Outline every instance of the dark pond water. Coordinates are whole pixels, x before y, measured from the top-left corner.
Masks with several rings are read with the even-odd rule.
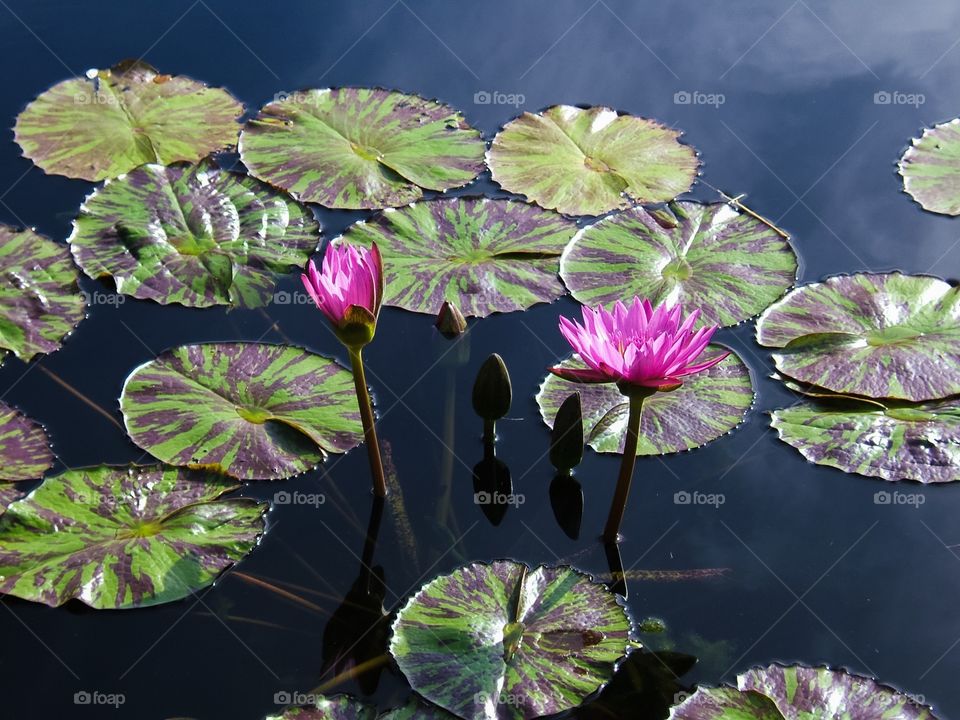
[[[382,85],[440,98],[462,109],[488,137],[519,111],[560,103],[603,104],[675,124],[701,153],[705,164],[693,197],[715,199],[711,186],[749,194],[749,204],[791,231],[801,258],[803,282],[840,272],[895,269],[952,278],[960,275],[957,221],[925,213],[901,193],[894,165],[908,139],[926,124],[960,115],[960,6],[951,2],[681,2],[641,5],[620,0],[457,3],[381,0],[371,3],[182,1],[158,3],[3,0],[0,15],[6,73],[0,116],[8,128],[24,104],[55,81],[132,56],[228,88],[253,110],[281,90],[330,85]],[[624,529],[623,564],[634,571],[628,601],[636,618],[661,617],[669,630],[649,643],[700,658],[681,684],[731,682],[738,671],[775,660],[825,663],[876,676],[933,702],[942,717],[960,717],[956,672],[960,661],[960,488],[901,485],[896,491],[919,494],[913,505],[877,505],[874,494],[894,486],[808,464],[769,429],[767,411],[791,402],[791,395],[770,379],[769,355],[754,344],[752,322],[719,335],[750,363],[759,395],[746,423],[730,435],[689,454],[640,461]],[[275,709],[276,692],[307,692],[334,677],[323,665],[334,638],[350,638],[351,628],[330,630],[329,619],[358,575],[371,501],[366,457],[363,451],[332,459],[317,472],[283,483],[251,485],[243,493],[269,500],[278,489],[325,494],[326,504],[275,507],[269,533],[238,571],[287,591],[286,596],[234,573],[192,599],[146,610],[95,613],[76,605],[53,609],[9,599],[0,612],[3,717],[260,718]],[[598,536],[612,492],[618,459],[589,452],[577,475],[586,493],[581,539],[570,540],[557,524],[548,501],[547,435],[532,397],[548,365],[568,352],[555,324],[576,305],[569,299],[476,323],[457,347],[436,336],[429,318],[387,308],[366,356],[381,415],[380,428],[404,492],[386,511],[373,561],[384,569],[388,609],[428,579],[470,560],[512,557],[531,563],[567,561],[602,576],[608,567]],[[315,310],[281,305],[258,311],[189,310],[130,300],[97,306],[62,350],[29,366],[11,359],[0,370],[0,396],[46,424],[63,468],[145,459],[118,427],[117,395],[128,371],[171,345],[210,340],[288,341],[343,357]],[[497,449],[525,500],[494,528],[473,503],[471,468],[481,458],[480,425],[470,408],[470,386],[478,365],[496,350],[512,372],[516,400]],[[90,184],[45,175],[22,158],[9,132],[0,148],[0,221],[30,225],[61,241]],[[370,693],[385,708],[408,694],[402,679],[388,667],[331,689]],[[124,694],[120,709],[73,705],[77,691]],[[722,493],[721,507],[674,504],[675,492]],[[328,238],[362,215],[321,211]],[[521,106],[474,102],[482,91],[523,95]],[[875,92],[922,93],[923,104],[879,103]],[[635,717],[657,717],[657,704],[635,699],[627,702]],[[650,690],[650,678],[638,671],[620,689]],[[723,104],[700,104],[695,93],[723,95]],[[495,192],[487,178],[465,192]],[[693,570],[724,569],[720,578]],[[84,279],[86,290],[109,290]]]

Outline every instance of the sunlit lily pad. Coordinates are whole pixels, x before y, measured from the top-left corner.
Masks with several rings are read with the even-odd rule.
[[[54,607],[75,598],[97,609],[142,607],[181,599],[212,583],[220,573],[254,549],[263,530],[267,504],[245,499],[219,499],[221,495],[235,488],[235,484],[211,474],[159,466],[103,467],[72,470],[47,479],[27,497],[12,504],[0,519],[0,592]]]
[[[925,209],[934,212],[950,215],[960,215],[960,118],[924,130],[921,138],[915,138],[901,159],[898,170],[902,176],[905,191]]]
[[[49,445],[49,440],[43,428],[37,423],[13,408],[0,402],[0,481],[17,481],[39,479],[52,466],[54,458]]]
[[[196,161],[213,151],[235,145],[240,130],[236,120],[243,112],[243,106],[225,90],[208,86],[186,77],[165,75],[141,60],[126,60],[108,70],[89,70],[86,78],[75,78],[58,83],[31,102],[17,118],[14,135],[25,155],[46,172],[94,181],[117,176],[145,163],[167,164],[178,161]]]
[[[815,718],[841,718],[848,720],[936,720],[931,711],[903,693],[869,678],[823,667],[814,668],[797,665],[790,666],[773,665],[754,669],[737,676],[738,687],[699,688],[696,693],[671,709],[670,720],[811,720]]]
[[[576,225],[555,213],[522,202],[481,198],[454,198],[425,201],[397,210],[388,210],[370,221],[353,224],[343,237],[346,242],[368,245],[376,241],[384,260],[386,304],[435,315],[445,300],[455,305],[467,316],[486,316],[494,312],[507,312],[525,309],[539,302],[550,302],[566,293],[558,277],[560,255],[576,231]]]
[[[352,374],[334,361],[295,347],[255,343],[223,343],[180,346],[135,369],[127,378],[119,401],[130,439],[159,459],[173,465],[214,469],[240,479],[280,479],[309,470],[330,453],[344,452],[361,441],[362,431]]]
[[[956,288],[937,278],[890,273],[835,276],[823,282],[799,287],[766,310],[758,321],[757,336],[760,344],[779,349],[772,355],[779,371],[792,378],[837,392],[876,398],[890,398],[923,401],[960,393],[960,297]]]
[[[524,719],[550,715],[576,706],[611,679],[616,665],[631,645],[631,621],[613,593],[572,568],[540,566],[532,569],[513,561],[499,561],[489,564],[476,562],[427,583],[398,613],[389,650],[414,689],[425,698],[467,720]]]
[[[741,359],[732,351],[725,360],[703,372],[689,377],[679,389],[655,394],[644,401],[637,455],[663,454],[696,448],[731,431],[741,423],[752,404],[754,396],[749,371]],[[587,443],[598,452],[622,453],[629,410],[628,400],[618,390],[615,384],[577,384],[549,374],[542,384],[536,397],[544,422],[551,427],[559,407],[571,393],[579,391],[581,395],[584,435]],[[561,367],[587,367],[576,355],[561,363]],[[705,361],[725,349],[711,344],[700,359]]]
[[[139,298],[198,307],[221,305],[261,306],[268,303],[275,287],[275,274],[304,266],[319,242],[319,226],[310,211],[251,177],[223,171],[208,161],[197,165],[144,165],[107,184],[87,197],[68,242],[79,265],[91,277],[112,277],[119,292]]]
[[[769,226],[746,214],[741,214],[725,203],[703,204],[692,202],[675,202],[655,216],[638,207],[615,214],[581,230],[567,249],[561,261],[561,277],[575,298],[587,306],[607,305],[637,295],[657,303],[680,304],[687,308],[700,308],[703,322],[725,326],[735,324],[760,312],[777,299],[794,283],[797,269],[796,257],[789,243]]]
[[[606,107],[581,108],[558,104],[537,114],[525,113],[505,125],[492,142],[486,158],[493,177],[505,190],[523,195],[540,206],[571,215],[595,215],[641,203],[651,203],[671,200],[689,189],[697,173],[698,161],[694,149],[678,142],[680,133],[655,121],[618,113]]]
[[[0,517],[5,513],[7,506],[19,499],[25,494],[14,482],[0,482]]]
[[[66,335],[72,331],[85,316],[85,301],[79,290],[76,271],[67,248],[30,230],[17,230],[5,225],[0,225],[0,350],[10,350],[24,362],[39,354],[49,353],[58,349]]]
[[[405,205],[422,197],[424,189],[442,191],[468,184],[482,171],[484,146],[479,132],[468,125],[460,113],[447,105],[420,96],[369,88],[328,88],[299,91],[265,105],[243,130],[240,142],[241,158],[251,174],[289,191],[296,198],[334,208],[370,209]]]
[[[264,720],[455,720],[455,716],[437,707],[424,703],[413,697],[402,707],[378,715],[376,706],[365,703],[346,695],[339,695],[328,697],[320,695],[315,698],[312,705],[288,708],[282,714],[270,715]]]

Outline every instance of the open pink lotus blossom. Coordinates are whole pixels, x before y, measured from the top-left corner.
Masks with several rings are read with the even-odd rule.
[[[301,275],[304,286],[319,308],[339,331],[354,325],[368,326],[371,338],[382,301],[383,289],[382,258],[375,243],[370,249],[345,243],[338,243],[327,247],[319,273],[313,261],[308,264],[306,272]]]
[[[584,383],[616,382],[622,386],[635,386],[667,389],[682,384],[684,377],[703,371],[722,361],[728,352],[701,362],[696,362],[718,327],[706,326],[694,331],[694,326],[700,314],[696,309],[683,321],[680,305],[653,307],[649,301],[635,297],[629,307],[622,302],[616,302],[611,313],[600,306],[595,309],[583,307],[583,325],[564,317],[560,317],[560,331],[589,368],[585,369],[550,367],[551,372],[567,380]]]

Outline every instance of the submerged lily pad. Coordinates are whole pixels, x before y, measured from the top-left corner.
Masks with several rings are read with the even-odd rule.
[[[0,481],[17,481],[39,479],[52,466],[54,458],[49,445],[49,440],[43,428],[37,423],[13,408],[0,402]]]
[[[635,296],[648,298],[655,303],[681,304],[685,307],[701,309],[702,322],[724,326],[733,325],[758,313],[784,294],[796,278],[797,259],[789,243],[769,226],[746,214],[741,214],[725,203],[703,204],[692,202],[675,202],[655,216],[639,207],[615,214],[579,231],[561,259],[561,277],[576,299],[592,307]]]
[[[507,191],[524,195],[538,205],[570,215],[595,215],[641,203],[652,203],[670,200],[689,189],[697,173],[698,161],[694,149],[677,141],[680,133],[652,120],[621,114],[607,107],[580,108],[567,105],[556,105],[537,114],[525,113],[505,125],[492,142],[486,158],[494,179]]]
[[[64,339],[85,316],[85,301],[79,290],[76,271],[66,247],[27,229],[19,230],[0,224],[0,350],[10,350],[21,360],[28,361],[38,354],[50,353],[58,349]]]
[[[264,720],[455,720],[455,716],[437,707],[426,704],[413,697],[404,706],[378,715],[376,706],[365,703],[343,694],[329,697],[321,696],[316,697],[312,705],[288,708],[282,714],[269,716]]]
[[[222,343],[180,346],[136,368],[127,378],[119,401],[130,439],[159,459],[174,465],[213,469],[243,480],[287,478],[312,468],[329,453],[346,452],[363,438],[352,374],[334,361],[295,347],[255,343]]]
[[[539,302],[550,302],[566,293],[557,275],[561,253],[576,231],[576,225],[557,214],[517,201],[482,198],[453,198],[427,201],[397,210],[388,210],[370,221],[357,223],[350,227],[343,237],[344,241],[368,246],[376,241],[384,262],[386,304],[424,313],[436,314],[445,300],[457,306],[464,315],[484,317],[494,312],[507,312],[525,309]]]
[[[844,275],[797,288],[765,311],[757,323],[757,336],[759,344],[780,349],[772,355],[778,370],[791,378],[838,392],[872,397],[925,401],[960,393],[960,296],[957,289],[934,277],[889,273]]]
[[[680,388],[671,392],[659,392],[644,400],[637,455],[656,455],[697,448],[731,431],[741,423],[752,404],[754,396],[749,371],[741,359],[732,351],[727,358],[711,368],[688,378]],[[587,443],[598,452],[622,453],[629,411],[628,399],[619,392],[615,384],[578,384],[549,374],[543,382],[536,397],[544,422],[551,427],[560,405],[573,391],[581,394],[584,435]],[[562,367],[583,368],[587,366],[576,356],[561,362]],[[704,353],[704,361],[720,352],[720,347],[711,344]]]
[[[319,242],[319,225],[308,210],[253,178],[219,169],[210,161],[195,165],[144,165],[96,190],[85,201],[68,242],[79,265],[90,278],[113,277],[118,292],[166,304],[177,303],[193,307],[220,305],[263,306],[270,300],[275,284],[275,274],[304,266]]]
[[[251,174],[289,191],[296,198],[333,208],[372,209],[405,205],[422,197],[424,189],[443,191],[471,183],[483,168],[484,145],[479,132],[468,125],[460,113],[447,105],[420,96],[369,88],[329,88],[300,91],[265,105],[243,130],[240,142],[241,158]]]
[[[239,130],[237,121],[244,107],[224,89],[208,87],[187,77],[162,74],[143,60],[126,60],[107,70],[89,70],[86,78],[74,78],[57,84],[39,96],[18,116],[14,130],[16,140],[26,156],[46,172],[94,181],[115,177],[145,163],[169,164],[178,161],[196,161],[213,151],[235,145]]]
[[[949,215],[960,215],[960,118],[924,130],[921,138],[915,138],[900,160],[899,171],[903,178],[904,190],[926,210]]]
[[[222,571],[241,559],[254,548],[263,529],[267,504],[245,499],[217,499],[237,486],[233,483],[208,474],[156,465],[121,467],[102,466],[70,471],[48,479],[25,498],[10,505],[0,520],[0,592],[54,607],[75,598],[99,610],[150,606],[183,598],[212,583]]]
[[[852,720],[936,720],[931,711],[903,693],[870,679],[843,671],[820,667],[770,665],[764,668],[756,668],[737,676],[738,687],[699,688],[694,694],[672,709],[670,715],[671,720],[806,720],[812,718],[842,718]]]
[[[576,706],[610,680],[616,665],[631,646],[631,621],[613,593],[572,568],[540,566],[532,569],[513,561],[498,561],[490,564],[474,563],[427,583],[398,613],[389,650],[414,689],[425,698],[467,720],[524,719],[553,714]]]

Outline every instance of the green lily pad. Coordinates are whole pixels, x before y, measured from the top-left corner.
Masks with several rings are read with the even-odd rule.
[[[680,133],[655,121],[618,113],[607,107],[580,108],[567,105],[556,105],[537,114],[525,113],[505,125],[492,142],[486,158],[493,178],[507,191],[524,195],[538,205],[569,215],[596,215],[642,203],[653,203],[671,200],[690,188],[697,174],[698,162],[694,149],[677,141]]]
[[[47,435],[41,426],[15,409],[0,402],[0,481],[18,481],[39,479],[52,466],[54,458]]]
[[[79,290],[76,271],[66,247],[40,235],[32,230],[17,230],[5,225],[0,225],[0,350],[10,350],[23,361],[27,361],[39,354],[51,353],[59,348],[63,340],[85,316],[85,301]]]
[[[255,343],[222,343],[180,346],[135,369],[127,378],[119,401],[129,436],[134,442],[160,460],[174,465],[212,469],[243,480],[287,478],[312,468],[329,453],[345,452],[362,440],[362,430],[352,374],[334,361],[295,347]]]
[[[304,266],[319,242],[319,225],[308,210],[253,178],[222,170],[209,161],[196,165],[144,165],[105,185],[87,197],[68,242],[79,265],[90,278],[111,277],[121,293],[166,304],[177,303],[193,307],[218,305],[263,306],[271,300],[277,274]]]
[[[55,607],[75,598],[97,609],[120,609],[154,605],[184,598],[214,582],[218,575],[254,549],[263,530],[267,504],[245,499],[218,499],[237,485],[211,474],[159,466],[100,467],[69,471],[46,480],[24,499],[14,502],[0,518],[0,592]]]
[[[115,177],[145,163],[168,164],[179,161],[195,162],[211,152],[235,145],[239,130],[237,121],[244,107],[225,90],[209,87],[188,77],[164,75],[142,60],[126,60],[107,70],[89,70],[85,78],[74,78],[57,84],[39,96],[18,116],[14,130],[16,140],[26,156],[48,173],[94,181]]]
[[[484,144],[478,131],[469,126],[459,112],[448,106],[419,96],[375,88],[328,88],[301,91],[265,105],[243,130],[240,142],[241,158],[251,174],[290,192],[296,198],[333,208],[366,209],[401,206],[422,198],[423,189],[444,191],[470,183],[483,169]]]
[[[455,716],[437,707],[424,703],[413,697],[404,706],[378,715],[376,706],[365,703],[343,694],[328,697],[320,695],[316,697],[311,705],[287,708],[282,714],[269,716],[264,720],[455,720]]]
[[[657,455],[697,448],[731,431],[741,423],[752,404],[754,395],[748,368],[736,354],[731,352],[727,358],[711,368],[688,378],[680,388],[671,392],[659,392],[644,400],[637,455]],[[583,424],[586,442],[598,452],[622,453],[629,410],[628,399],[620,393],[615,384],[578,384],[549,374],[543,382],[536,397],[544,422],[551,427],[560,405],[573,391],[581,394]],[[575,355],[561,363],[561,367],[586,368],[585,364]],[[705,361],[725,349],[711,344],[700,358]]]
[[[508,312],[525,309],[539,302],[551,302],[567,292],[557,276],[561,252],[577,230],[575,224],[554,213],[517,201],[482,198],[454,198],[427,201],[396,210],[386,211],[372,220],[351,225],[342,241],[368,246],[375,241],[383,257],[385,280],[385,303],[417,312],[436,314],[445,300],[457,306],[464,315],[483,317],[495,312]]]
[[[394,623],[390,651],[413,688],[423,697],[467,720],[524,719],[553,714],[576,706],[606,683],[633,642],[630,620],[614,593],[572,568],[540,566],[532,569],[513,561],[499,561],[489,564],[476,562],[429,582],[401,608]]]
[[[25,494],[14,482],[0,482],[0,517],[4,514],[7,508],[10,504],[24,496]]]
[[[700,308],[702,323],[726,326],[736,324],[760,312],[786,292],[796,279],[797,259],[789,243],[766,224],[723,203],[675,202],[655,216],[638,207],[608,217],[579,231],[561,259],[561,277],[576,299],[588,306],[606,305],[634,296],[648,298],[655,303],[681,304],[687,308]]]
[[[924,130],[921,137],[913,139],[911,145],[900,160],[899,171],[903,179],[904,190],[927,211],[950,215],[960,215],[960,118]]]
[[[789,377],[836,392],[870,397],[924,401],[960,394],[960,296],[957,289],[934,277],[890,273],[843,275],[797,288],[765,311],[756,325],[759,344],[779,349],[772,355],[778,370]]]

